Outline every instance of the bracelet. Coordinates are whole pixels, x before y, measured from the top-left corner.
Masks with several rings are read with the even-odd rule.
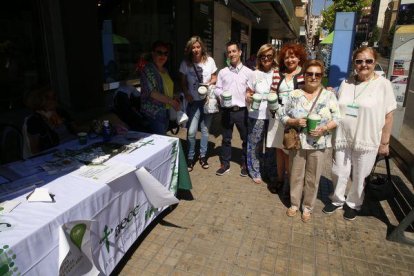
[[[385,143],[382,143],[380,144],[386,146],[389,145],[389,142]]]

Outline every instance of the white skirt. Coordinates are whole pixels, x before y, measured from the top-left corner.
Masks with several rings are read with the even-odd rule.
[[[269,125],[267,134],[266,147],[284,149],[283,142],[284,126],[283,124],[277,116],[275,116],[275,118],[270,117],[269,121]]]

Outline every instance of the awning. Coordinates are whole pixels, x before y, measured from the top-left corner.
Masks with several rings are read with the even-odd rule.
[[[130,44],[129,40],[126,38],[122,36],[114,34],[112,34],[112,43],[115,44]]]
[[[412,33],[410,34],[414,33],[414,25],[403,25],[405,26],[400,26],[396,29],[395,33],[397,34]]]
[[[227,7],[244,16],[252,21],[256,22],[259,17],[260,19],[261,12],[252,4],[249,1],[245,0],[223,0],[223,2]]]
[[[263,15],[269,17],[267,21],[272,20],[272,16],[277,22],[280,17],[283,23],[288,28],[289,28],[293,36],[290,38],[295,38],[299,37],[300,33],[300,23],[297,18],[295,14],[295,8],[291,0],[248,0],[253,4],[260,9],[261,8],[268,10],[263,4],[267,3],[271,5],[274,11],[274,15]],[[262,13],[265,13],[262,9]]]
[[[333,31],[321,41],[320,44],[333,44],[334,35],[334,31]]]

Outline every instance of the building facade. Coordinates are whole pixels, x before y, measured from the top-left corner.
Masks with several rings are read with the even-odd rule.
[[[49,86],[57,93],[60,104],[76,117],[85,120],[109,110],[112,100],[111,91],[117,88],[120,80],[127,80],[134,85],[138,85],[140,63],[147,58],[152,43],[156,40],[162,40],[170,43],[171,48],[167,66],[174,79],[178,79],[178,67],[184,55],[184,48],[187,41],[193,34],[201,36],[219,68],[225,65],[225,43],[231,39],[241,42],[244,60],[264,43],[274,42],[280,46],[283,42],[299,40],[300,21],[295,15],[296,8],[307,4],[302,1],[276,0],[270,1],[236,0],[124,0],[69,1],[58,0],[18,0],[10,2],[5,2],[0,11],[0,22],[4,31],[0,35],[0,60],[5,66],[0,67],[0,87],[4,90],[0,94],[0,113],[13,113],[15,109],[24,108],[23,102],[24,94],[36,88]]]

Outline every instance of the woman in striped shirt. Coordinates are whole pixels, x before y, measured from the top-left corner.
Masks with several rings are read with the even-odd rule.
[[[306,51],[302,45],[298,44],[285,44],[280,51],[278,59],[279,71],[273,77],[271,89],[277,92],[280,107],[274,118],[270,118],[266,146],[276,148],[277,176],[277,180],[276,185],[270,186],[271,192],[275,193],[282,189],[285,177],[288,178],[289,172],[289,156],[287,150],[284,149],[283,144],[284,125],[280,121],[280,114],[283,114],[284,105],[290,92],[296,89],[303,87],[304,83],[304,79],[301,66],[303,65],[307,58]]]

